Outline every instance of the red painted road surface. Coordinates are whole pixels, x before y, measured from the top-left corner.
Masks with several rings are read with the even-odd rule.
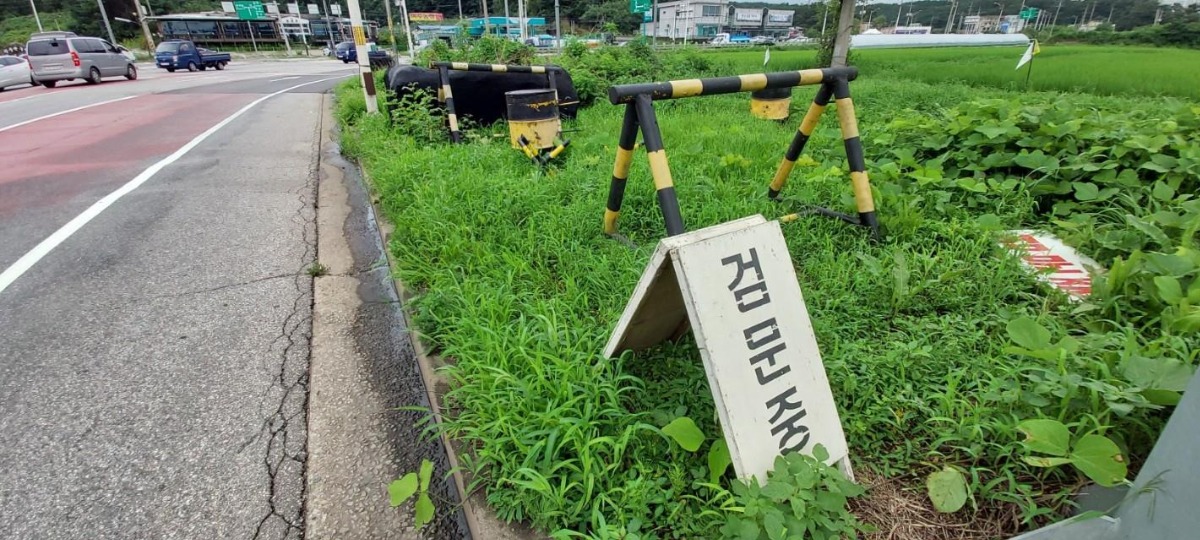
[[[154,163],[175,152],[197,136],[258,97],[254,94],[147,94],[38,121],[0,133],[0,270],[5,268],[100,199],[127,183]]]
[[[259,96],[242,94],[231,95],[188,94],[184,95],[145,95],[36,122],[0,134],[0,221],[0,225],[14,212],[31,211],[68,202],[82,203],[75,198],[99,188],[106,194],[127,182],[151,164],[170,154],[219,121]]]

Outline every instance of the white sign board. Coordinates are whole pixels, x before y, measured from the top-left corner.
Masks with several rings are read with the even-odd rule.
[[[680,336],[690,323],[706,369],[709,384],[737,476],[744,479],[753,476],[764,482],[778,455],[795,450],[809,455],[818,443],[829,451],[831,463],[838,462],[849,476],[848,448],[792,262],[778,222],[755,216],[661,240],[604,351],[610,357],[626,350],[641,350]]]
[[[319,6],[316,4],[307,4],[307,10],[310,15],[319,15],[320,13]]]
[[[737,23],[750,23],[761,24],[763,17],[763,9],[759,8],[752,9],[744,8],[736,8],[734,11],[734,21]]]
[[[296,15],[300,14],[300,8],[298,3],[287,3],[287,9],[289,14]]]
[[[1038,274],[1038,278],[1065,292],[1073,299],[1078,300],[1090,295],[1092,282],[1091,272],[1103,272],[1103,267],[1092,259],[1080,253],[1051,234],[1029,230],[1008,231],[1015,237],[1014,241],[1007,244],[1007,247],[1020,256],[1025,266]]]
[[[221,2],[221,7],[223,12],[228,13],[234,13],[235,11],[233,2]]]
[[[342,15],[342,6],[339,4],[330,4],[329,8],[333,14],[338,16]]]
[[[279,15],[279,8],[277,3],[270,3],[265,5],[266,11],[271,14]]]
[[[795,12],[790,10],[767,10],[767,24],[773,26],[790,26]]]

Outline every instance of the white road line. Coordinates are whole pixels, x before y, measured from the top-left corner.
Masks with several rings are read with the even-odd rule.
[[[41,97],[48,95],[52,95],[54,93],[40,93],[38,94],[32,95],[6,101],[0,101],[0,105],[6,105],[4,104],[14,103],[30,99]]]
[[[98,106],[131,99],[140,96],[128,96],[120,98],[94,103],[58,112],[0,128],[0,132],[2,132],[43,120],[63,115]]]
[[[165,167],[175,162],[216,132],[259,104],[273,97],[307,85],[343,78],[345,76],[326,78],[303,83],[266,95],[246,105],[196,137],[167,157],[155,163],[127,183],[98,201],[52,234],[24,255],[0,274],[0,292],[2,292],[41,259],[98,215],[121,198],[142,185]],[[71,111],[65,111],[51,116],[55,116]]]
[[[276,82],[280,81],[296,79],[300,78],[300,76],[293,76],[289,77],[285,77],[276,79],[269,80],[268,82]]]

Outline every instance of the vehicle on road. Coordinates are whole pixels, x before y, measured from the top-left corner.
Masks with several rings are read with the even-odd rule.
[[[775,45],[776,43],[775,38],[768,36],[756,36],[750,39],[750,43],[757,45]]]
[[[747,45],[751,43],[749,36],[742,34],[718,33],[709,43],[713,45]]]
[[[155,62],[157,67],[165,69],[169,72],[174,72],[178,69],[185,69],[193,72],[198,70],[202,71],[211,68],[222,71],[231,60],[231,54],[212,51],[197,46],[194,42],[185,40],[171,40],[161,42],[155,50]]]
[[[385,67],[390,65],[392,61],[391,55],[384,49],[379,47],[373,43],[367,43],[369,63],[373,67]],[[345,41],[337,44],[335,48],[335,57],[346,63],[358,62],[357,50],[353,42]]]
[[[121,52],[121,54],[127,58],[131,61],[136,62],[137,58],[135,54],[129,49],[121,45],[117,45],[117,49]]]
[[[31,70],[26,60],[16,56],[0,56],[0,93],[7,87],[25,85],[25,84],[36,85],[32,78]]]
[[[123,55],[117,47],[100,38],[78,36],[71,32],[46,32],[33,34],[26,45],[33,81],[48,88],[53,88],[59,81],[83,79],[90,84],[99,84],[103,77],[123,76],[130,80],[137,79],[137,69],[133,61]]]

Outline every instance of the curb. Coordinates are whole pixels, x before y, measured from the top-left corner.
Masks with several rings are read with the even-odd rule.
[[[471,538],[483,540],[540,540],[548,537],[521,523],[507,523],[499,519],[487,504],[483,494],[467,491],[465,487],[468,483],[459,464],[457,445],[439,429],[439,437],[446,452],[454,481],[459,493],[461,506]],[[401,302],[400,307],[422,376],[427,397],[435,424],[442,425],[442,408],[437,388],[440,380],[436,372],[438,363],[427,354],[419,331],[414,325],[408,302],[411,297],[408,290],[400,280],[393,277],[391,281]],[[395,227],[379,210],[375,195],[376,191],[369,174],[357,159],[346,159],[357,168],[365,185],[370,201],[368,211],[371,218],[375,220],[390,272],[398,265],[388,246],[390,238]]]
[[[414,353],[422,376],[424,388],[434,421],[440,428],[443,424],[440,399],[436,391],[437,378],[434,364],[427,354],[418,332],[413,323],[413,319],[408,303],[410,296],[403,283],[392,277],[391,282],[400,301],[400,309]],[[439,429],[438,435],[445,450],[453,478],[459,497],[470,538],[479,538],[480,527],[475,517],[475,510],[470,500],[470,495],[467,491],[456,449],[443,430]],[[370,201],[367,209],[370,219],[374,219],[391,275],[397,264],[389,248],[389,238],[395,227],[382,216],[376,203],[374,186],[367,171],[358,160],[346,160],[353,164],[359,171]]]

